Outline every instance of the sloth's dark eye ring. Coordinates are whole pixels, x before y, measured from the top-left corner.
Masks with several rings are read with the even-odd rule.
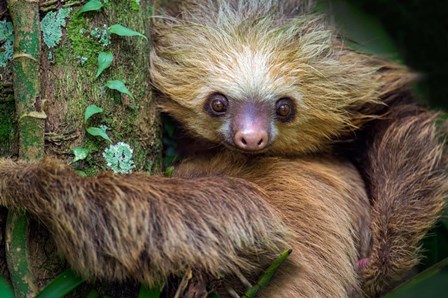
[[[280,98],[276,103],[276,107],[275,105],[276,111],[277,119],[282,122],[288,122],[293,120],[295,115],[295,107],[293,102],[291,98],[287,97],[282,97],[284,98]]]
[[[207,101],[206,108],[207,111],[210,115],[215,116],[220,116],[224,115],[227,111],[228,107],[228,101],[226,97],[223,94],[219,93],[215,93],[211,95],[210,95]]]

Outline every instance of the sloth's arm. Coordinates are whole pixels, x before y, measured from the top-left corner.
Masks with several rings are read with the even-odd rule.
[[[264,200],[265,194],[257,186],[242,179],[218,177],[196,178],[191,179],[169,178],[136,174],[122,176],[110,174],[103,174],[96,177],[84,178],[77,176],[69,166],[60,161],[48,159],[36,163],[14,162],[7,159],[0,159],[0,204],[9,208],[24,209],[44,222],[53,234],[57,244],[73,268],[87,278],[122,280],[129,277],[151,284],[170,275],[184,272],[189,268],[217,277],[241,268],[250,268],[249,259],[255,255],[260,256],[273,255],[286,247],[284,240],[286,230],[276,213]]]
[[[439,140],[435,125],[435,114],[423,110],[413,105],[399,105],[391,108],[386,120],[380,121],[378,125],[373,127],[372,140],[366,151],[364,168],[370,188],[372,209],[371,220],[371,231],[372,237],[370,257],[360,261],[361,270],[365,283],[364,288],[367,294],[375,296],[400,280],[404,274],[418,264],[420,257],[420,242],[435,222],[443,210],[445,197],[448,190],[448,182],[447,161],[444,151],[443,145]]]

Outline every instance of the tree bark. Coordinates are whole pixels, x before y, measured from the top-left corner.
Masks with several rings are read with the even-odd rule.
[[[0,67],[0,109],[3,114],[0,118],[0,156],[17,156],[24,159],[36,159],[48,154],[71,162],[74,158],[73,149],[77,146],[89,149],[89,157],[73,164],[75,168],[89,175],[108,169],[101,153],[110,145],[107,141],[89,135],[86,131],[87,127],[105,125],[109,128],[107,132],[113,143],[124,142],[131,146],[136,170],[158,172],[161,168],[161,146],[159,120],[149,84],[149,41],[140,37],[123,37],[112,34],[109,45],[97,36],[114,24],[120,24],[148,36],[153,6],[150,0],[132,1],[127,0],[105,1],[101,10],[79,14],[80,7],[88,1],[66,3],[66,1],[8,0],[8,13],[2,11],[0,17],[13,21],[15,32],[15,49],[13,62],[5,67]],[[16,276],[11,275],[17,297],[32,296],[62,270],[64,265],[55,251],[55,246],[43,225],[15,212],[9,216],[6,242],[15,248],[7,254],[10,261],[9,272],[19,268],[21,273]],[[39,20],[68,6],[72,9],[62,29],[62,38],[56,46],[50,46],[41,39]],[[111,66],[96,79],[99,52],[112,52],[114,58]],[[128,96],[105,87],[108,80],[122,80],[133,96]],[[104,112],[93,116],[84,124],[84,111],[92,103],[102,108]],[[20,267],[22,261],[29,261],[30,266]],[[0,0],[0,8],[5,6],[5,0]],[[0,223],[4,227],[3,213]],[[0,257],[5,254],[0,248]],[[12,102],[13,94],[16,104]]]
[[[27,160],[34,160],[42,157],[44,150],[44,123],[46,116],[40,109],[39,98],[40,87],[39,74],[39,64],[41,49],[41,42],[39,29],[39,13],[37,0],[7,0],[8,7],[14,26],[14,33],[15,37],[14,44],[13,69],[13,86],[15,101],[15,105],[18,117],[19,147],[19,158]],[[9,211],[6,226],[6,255],[9,271],[15,294],[18,297],[36,296],[37,291],[35,280],[31,270],[29,232],[29,221],[25,212]]]
[[[127,37],[111,36],[111,45],[103,47],[92,34],[92,30],[100,30],[118,23],[139,32],[149,32],[151,7],[150,1],[141,1],[138,10],[131,8],[130,1],[112,1],[99,12],[88,12],[78,15],[79,8],[73,9],[64,30],[65,35],[58,47],[51,49],[44,44],[41,59],[41,96],[43,107],[48,117],[46,124],[46,153],[72,159],[72,149],[76,146],[88,147],[93,153],[87,161],[91,171],[105,170],[105,163],[100,154],[109,144],[102,140],[95,139],[86,133],[86,128],[91,126],[108,125],[108,133],[114,143],[121,141],[130,144],[134,151],[134,160],[138,170],[146,169],[153,163],[159,165],[161,145],[159,134],[159,121],[156,115],[156,107],[151,95],[149,80],[149,42],[141,37]],[[111,66],[95,79],[98,64],[97,59],[99,52],[112,51],[114,58]],[[135,99],[105,87],[108,80],[122,80]],[[93,103],[104,109],[103,113],[92,117],[87,124],[83,123],[85,108]],[[88,59],[84,64],[79,62],[84,57]]]

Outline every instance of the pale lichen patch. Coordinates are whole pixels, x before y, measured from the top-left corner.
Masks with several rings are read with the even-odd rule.
[[[13,25],[12,23],[5,20],[1,21],[0,22],[0,67],[5,67],[10,60],[11,62],[13,55],[13,48],[14,40],[13,29]]]
[[[62,8],[61,10],[48,12],[42,20],[41,23],[41,28],[43,36],[43,41],[49,48],[53,48],[59,44],[61,40],[63,34],[62,29],[66,24],[66,19],[69,15],[71,11],[71,8]]]

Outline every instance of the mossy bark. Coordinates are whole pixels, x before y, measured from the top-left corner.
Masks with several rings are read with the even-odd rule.
[[[43,46],[41,81],[41,94],[48,117],[46,128],[47,137],[46,150],[47,154],[70,158],[74,147],[79,146],[89,149],[91,153],[87,159],[75,165],[91,174],[107,169],[101,153],[109,144],[104,140],[94,138],[86,133],[86,128],[93,126],[106,125],[108,134],[114,143],[121,141],[129,144],[134,149],[134,161],[138,170],[157,169],[160,164],[161,144],[159,134],[159,121],[156,115],[156,106],[152,99],[149,80],[149,43],[145,38],[111,36],[111,46],[104,45],[92,36],[92,29],[102,30],[114,24],[121,24],[136,31],[145,33],[149,32],[150,20],[152,10],[151,1],[141,1],[137,8],[132,6],[130,1],[112,1],[99,12],[88,12],[80,15],[75,8],[71,13],[65,29],[65,35],[58,47],[54,49]],[[95,80],[98,65],[97,58],[101,51],[111,51],[114,57],[112,65]],[[135,99],[105,87],[108,80],[120,80],[124,82]],[[87,124],[83,123],[84,111],[92,103],[104,109],[103,113],[93,116]],[[84,57],[87,61],[80,63]],[[49,60],[49,55],[54,60]]]
[[[14,25],[15,31],[13,66],[13,72],[14,90],[17,115],[19,115],[18,127],[19,135],[19,152],[20,158],[30,160],[42,157],[44,145],[44,133],[43,126],[45,115],[41,113],[39,95],[40,90],[39,86],[40,82],[39,80],[40,54],[41,50],[40,41],[38,1],[32,1],[8,0],[8,8]]]
[[[58,46],[50,48],[40,40],[39,13],[43,18],[48,10],[58,8],[66,3],[62,1],[57,6],[47,6],[45,2],[34,0],[8,0],[9,13],[15,26],[15,54],[13,63],[14,75],[11,79],[10,65],[0,70],[0,75],[4,76],[0,89],[0,107],[7,115],[0,120],[0,137],[8,134],[8,139],[2,137],[0,141],[0,155],[12,156],[19,150],[19,158],[34,159],[47,155],[57,156],[70,162],[73,158],[73,147],[80,146],[90,150],[88,158],[72,165],[90,175],[108,169],[101,153],[110,143],[86,134],[86,127],[106,125],[113,143],[126,142],[133,148],[136,170],[147,170],[158,171],[161,166],[161,147],[159,119],[150,89],[148,56],[150,43],[143,38],[112,36],[110,45],[101,44],[91,33],[94,28],[104,29],[114,24],[120,24],[148,35],[153,1],[141,0],[139,4],[126,0],[108,1],[100,12],[78,13],[80,6],[74,5],[63,32],[63,36]],[[16,292],[17,297],[32,296],[62,270],[61,261],[56,252],[55,245],[42,225],[17,213],[13,213],[7,230],[7,244],[25,245],[25,249],[10,250],[9,258],[16,258],[9,268],[10,272],[17,269],[23,273],[19,279],[22,285],[14,283],[14,287],[22,288],[23,292]],[[110,50],[114,56],[113,64],[95,80],[98,53]],[[107,80],[122,80],[133,95],[134,99],[105,87]],[[85,109],[92,104],[102,107],[105,112],[93,116],[87,123],[83,122]],[[29,260],[32,268],[21,267],[22,260]],[[23,238],[13,238],[12,234],[22,234]],[[16,106],[11,102],[13,89]],[[16,144],[16,130],[21,140]],[[29,227],[25,226],[29,220],[33,222]],[[15,226],[22,231],[13,232]]]
[[[39,16],[38,1],[8,0],[8,7],[14,26],[14,33],[15,37],[13,63],[13,85],[17,114],[19,118],[18,124],[19,140],[19,158],[27,160],[41,159],[44,151],[44,128],[45,114],[39,111],[39,65],[41,48],[40,47]],[[38,292],[31,270],[29,239],[29,222],[25,212],[9,211],[6,226],[6,255],[11,279],[16,297],[32,297]]]

